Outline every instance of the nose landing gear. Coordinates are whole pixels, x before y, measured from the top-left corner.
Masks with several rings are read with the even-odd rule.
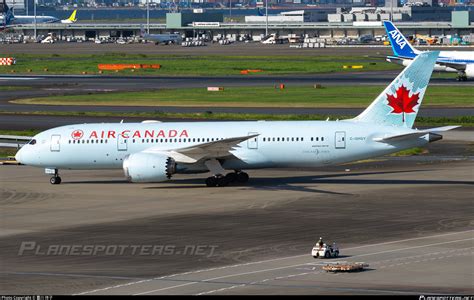
[[[61,182],[61,178],[58,173],[58,169],[45,169],[45,173],[47,174],[51,174],[53,175],[50,179],[50,183],[53,184],[60,184]]]
[[[50,178],[50,183],[53,184],[60,184],[61,182],[61,177],[57,176],[54,176]]]

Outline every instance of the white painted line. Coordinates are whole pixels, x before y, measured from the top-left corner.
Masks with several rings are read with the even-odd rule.
[[[424,247],[437,246],[441,244],[448,244],[457,242],[461,242],[469,240],[474,240],[474,237],[469,239],[457,240],[455,241],[438,243],[434,244],[405,248],[386,251],[374,253],[370,253],[351,256],[354,257],[358,257],[383,253],[392,252],[397,252],[407,250],[415,249]],[[294,277],[309,274],[307,273],[301,273],[303,274],[289,275],[272,278],[263,279],[266,281],[273,280],[280,280]],[[232,286],[229,288],[241,287],[263,282],[263,280],[261,281],[252,282],[247,284],[241,284]],[[400,266],[412,263],[413,262],[401,262],[403,263],[394,264],[386,266],[381,266],[380,268]],[[208,291],[206,292],[202,292],[197,295],[206,294],[210,294],[215,292],[211,291]],[[426,261],[440,259],[441,258],[434,258],[421,260],[424,262]],[[416,255],[411,257],[407,257],[407,259],[414,257],[420,256],[422,255]],[[383,260],[378,262],[372,263],[374,264],[384,262]],[[195,283],[205,282],[208,280],[203,280]],[[339,263],[342,261],[335,261],[332,263]],[[384,261],[387,262],[392,260],[389,259]],[[319,274],[322,272],[316,272],[314,274]],[[221,291],[226,289],[226,288],[218,290]],[[469,248],[464,248],[467,249]],[[238,276],[240,275],[235,275]]]
[[[24,77],[0,77],[0,80],[33,80],[42,79],[40,78]]]
[[[202,269],[200,270],[163,276],[149,279],[132,282],[125,284],[118,285],[87,291],[80,293],[74,295],[82,295],[99,292],[131,285],[138,284],[146,282],[179,276],[194,274],[211,271],[227,269],[245,266],[265,263],[270,262],[296,258],[301,257],[307,256],[307,254],[298,255],[287,257],[272,259],[233,265],[214,268]],[[358,246],[345,249],[349,250],[364,248],[383,245],[387,245],[404,242],[426,239],[461,234],[470,232],[474,232],[474,230],[467,230],[465,231],[448,233],[436,235],[426,236],[414,238],[404,239],[394,241]]]
[[[143,295],[152,293],[176,288],[206,282],[232,277],[236,277],[240,276],[253,274],[272,271],[300,266],[302,265],[306,265],[306,263],[302,263],[304,264],[299,264],[281,267],[276,268],[264,269],[260,270],[227,275],[223,276],[216,277],[208,279],[191,282],[184,284],[158,289],[153,290],[139,293],[134,295]],[[386,253],[398,252],[408,250],[440,245],[466,241],[470,240],[474,240],[474,238],[470,238],[468,239],[464,239],[452,241],[436,243],[426,245],[409,247],[398,249],[389,250],[352,256],[353,257],[362,257],[369,256]],[[285,278],[288,276],[284,276],[281,278]]]

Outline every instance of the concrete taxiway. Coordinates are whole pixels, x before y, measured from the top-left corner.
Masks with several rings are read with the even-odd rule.
[[[255,56],[281,55],[318,56],[368,56],[383,57],[393,54],[390,46],[375,45],[343,46],[329,46],[326,48],[290,48],[288,44],[267,45],[259,43],[237,43],[223,46],[216,43],[209,43],[204,47],[183,47],[179,45],[159,46],[152,43],[128,44],[123,45],[112,43],[101,44],[87,43],[62,43],[46,44],[28,43],[26,44],[0,44],[0,52],[12,55],[19,54],[49,54],[53,53],[60,54],[102,54],[105,52],[135,54],[141,54],[174,55],[178,54],[185,55],[242,55],[242,53],[250,53]],[[416,47],[421,50],[440,50],[449,51],[453,49],[452,45],[443,47],[435,46]],[[456,46],[456,51],[471,51],[472,48],[468,46]]]
[[[0,236],[2,269],[0,273],[0,291],[4,294],[30,293],[37,294],[231,294],[235,293],[266,294],[368,294],[429,293],[472,294],[474,234],[472,190],[474,183],[474,163],[471,156],[465,156],[471,142],[463,144],[461,153],[456,153],[448,140],[432,144],[445,146],[430,149],[440,155],[405,158],[384,158],[363,163],[319,169],[249,171],[252,178],[248,185],[206,189],[202,183],[206,175],[176,175],[171,182],[151,184],[130,184],[125,181],[121,171],[61,171],[63,184],[51,187],[43,170],[24,166],[0,166],[1,224]],[[320,272],[325,260],[313,260],[309,251],[319,236],[339,244],[343,256],[335,261],[362,261],[370,264],[369,270],[360,273],[334,275]],[[96,253],[86,251],[86,246],[91,247]],[[125,247],[123,253],[117,252],[120,246]]]

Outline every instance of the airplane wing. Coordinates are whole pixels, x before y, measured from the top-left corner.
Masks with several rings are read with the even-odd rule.
[[[26,136],[6,135],[0,135],[0,147],[20,148],[25,144],[27,144],[32,138],[33,137]]]
[[[144,151],[146,153],[161,153],[172,157],[176,162],[185,163],[195,163],[200,160],[205,159],[211,159],[222,158],[232,156],[231,151],[239,147],[238,144],[247,140],[257,137],[258,134],[251,135],[231,138],[223,139],[217,141],[204,143],[188,147],[166,150],[155,148],[151,148]]]
[[[464,63],[459,63],[448,60],[438,59],[437,62],[438,64],[442,65],[455,69],[459,71],[465,71],[466,69],[466,64]]]
[[[427,134],[436,134],[457,128],[462,127],[460,126],[443,126],[445,127],[440,127],[429,129],[424,130],[420,130],[413,132],[404,134],[387,136],[375,138],[373,140],[377,142],[383,142],[387,143],[401,141],[403,140],[417,138],[423,136]]]

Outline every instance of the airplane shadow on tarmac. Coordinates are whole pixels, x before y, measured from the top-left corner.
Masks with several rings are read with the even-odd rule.
[[[463,184],[474,185],[474,183],[469,181],[441,180],[428,180],[406,179],[367,179],[349,178],[354,176],[375,175],[405,173],[420,172],[426,170],[410,170],[408,171],[393,171],[371,172],[360,172],[337,174],[317,175],[313,176],[263,177],[252,177],[248,183],[243,185],[229,185],[229,187],[240,187],[248,189],[263,190],[278,190],[299,191],[315,193],[322,193],[338,195],[351,195],[351,194],[320,190],[306,186],[295,186],[295,184],[348,184],[395,185],[408,185],[431,184],[435,185],[450,184]],[[203,185],[203,178],[193,178],[191,179],[176,179],[161,185],[150,187],[145,187],[145,189],[159,189],[182,188],[208,188]],[[190,184],[191,186],[187,185],[183,187],[183,184]]]
[[[474,185],[474,183],[469,181],[409,179],[368,179],[350,178],[357,176],[377,175],[420,172],[425,170],[408,170],[406,171],[391,171],[369,172],[360,172],[302,176],[274,177],[251,177],[250,181],[246,184],[232,184],[227,187],[241,187],[245,189],[263,190],[272,191],[272,190],[279,191],[283,190],[330,194],[337,195],[352,195],[347,193],[342,193],[316,189],[312,187],[304,186],[297,186],[300,184],[349,184],[372,185],[413,185],[428,184],[432,185],[455,184],[461,184]],[[209,189],[204,184],[204,178],[196,174],[197,178],[177,179],[172,179],[171,181],[162,183],[156,183],[156,186],[149,186],[143,188],[145,189],[199,189],[204,188]],[[62,184],[130,184],[126,179],[121,180],[76,181],[68,182]]]

